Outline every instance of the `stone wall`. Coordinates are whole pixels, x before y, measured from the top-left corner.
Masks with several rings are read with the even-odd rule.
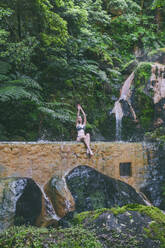
[[[81,143],[72,142],[44,143],[2,143],[0,145],[0,178],[5,177],[16,176],[33,178],[41,187],[46,184],[54,174],[59,175],[64,175],[66,174],[75,167],[79,165],[87,165],[92,167],[106,175],[123,181],[131,185],[138,191],[140,187],[144,182],[148,164],[146,147],[141,143],[130,143],[94,142],[91,145],[94,154],[91,158],[87,156],[85,146]],[[121,163],[130,163],[132,175],[128,176],[121,176],[119,168]]]

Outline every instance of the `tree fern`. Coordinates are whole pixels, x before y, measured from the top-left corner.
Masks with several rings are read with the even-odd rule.
[[[30,102],[37,103],[35,104],[40,104],[40,101],[37,95],[32,92],[30,92],[26,91],[23,87],[15,86],[8,86],[4,87],[1,87],[0,90],[0,102],[11,102],[15,101],[16,102],[22,100],[28,100]]]
[[[40,107],[37,109],[43,113],[50,116],[52,119],[57,120],[57,119],[63,122],[75,122],[75,113],[68,108],[71,108],[70,104],[63,103],[59,102],[53,102],[51,103],[42,103]]]
[[[22,99],[23,100],[27,100],[30,102],[37,103],[35,104],[39,105],[41,101],[41,95],[40,93],[42,89],[38,83],[33,79],[27,76],[23,75],[18,78],[14,80],[9,80],[4,74],[3,78],[1,75],[0,80],[0,102],[5,102],[16,101],[16,102]]]

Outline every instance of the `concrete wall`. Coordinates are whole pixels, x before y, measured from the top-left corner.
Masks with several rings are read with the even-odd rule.
[[[142,143],[120,143],[104,142],[92,143],[91,145],[94,155],[90,159],[86,154],[86,149],[82,143],[69,142],[47,143],[21,143],[0,143],[0,177],[16,176],[33,178],[36,182],[42,186],[47,183],[53,174],[64,175],[78,165],[87,165],[92,167],[106,175],[123,181],[131,185],[138,191],[140,185],[144,182],[148,164],[147,157],[147,153],[146,149]],[[120,176],[119,167],[119,163],[131,163],[132,172],[132,176]]]

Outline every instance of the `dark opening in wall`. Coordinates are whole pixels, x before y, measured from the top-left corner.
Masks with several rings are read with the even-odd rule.
[[[131,162],[128,162],[124,163],[120,163],[119,168],[120,172],[120,176],[132,176],[132,171]]]

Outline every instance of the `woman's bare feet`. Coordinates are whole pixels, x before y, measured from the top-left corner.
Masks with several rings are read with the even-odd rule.
[[[93,156],[94,155],[92,151],[90,151],[90,156]]]
[[[89,150],[87,147],[87,155],[93,156],[94,155],[92,151],[93,150]]]

